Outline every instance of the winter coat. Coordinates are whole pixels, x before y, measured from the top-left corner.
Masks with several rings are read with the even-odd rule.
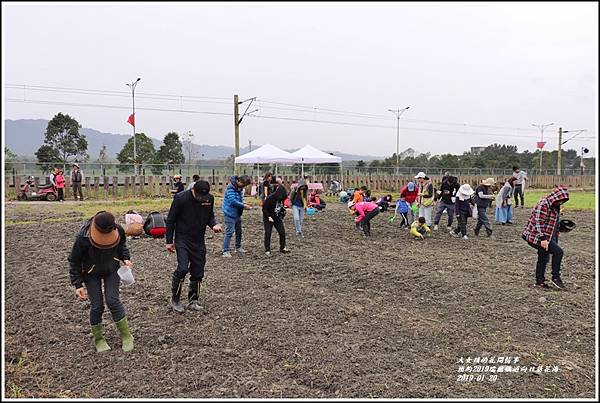
[[[364,201],[364,197],[363,193],[359,190],[360,191],[355,191],[353,195],[353,200],[354,204],[362,203]]]
[[[355,222],[359,222],[362,221],[366,214],[367,213],[376,209],[379,209],[379,206],[374,202],[363,202],[355,205],[356,213],[357,211],[358,215],[355,219]]]
[[[293,191],[293,199],[294,200],[290,199],[291,204],[295,206],[304,208],[306,207],[308,203],[307,196],[308,187],[307,185],[303,185],[301,186],[297,186]]]
[[[420,237],[421,234],[430,233],[431,231],[427,225],[428,224],[421,224],[417,221],[416,221],[411,224],[411,227],[410,234],[416,237]]]
[[[71,174],[71,182],[74,183],[81,183],[82,181],[82,175],[83,177],[81,170],[77,169],[78,170],[73,170]]]
[[[167,218],[166,227],[166,243],[171,244],[175,241],[176,245],[184,241],[189,244],[203,245],[206,228],[207,226],[211,228],[217,225],[214,212],[214,197],[210,194],[202,196],[200,200],[196,199],[191,190],[176,194],[171,204]]]
[[[68,259],[70,267],[69,273],[71,284],[77,288],[81,288],[87,276],[104,278],[108,274],[116,272],[120,266],[120,261],[129,260],[130,254],[126,244],[126,236],[123,228],[117,224],[117,228],[120,238],[119,244],[111,249],[100,249],[93,246],[90,240],[90,228],[92,224],[92,219],[88,219],[80,228]]]
[[[263,214],[266,217],[270,216],[275,218],[275,209],[278,202],[284,202],[287,197],[287,191],[283,185],[278,185],[276,189],[270,194],[265,198],[264,203],[262,208]]]
[[[405,198],[406,202],[410,204],[414,203],[417,198],[418,192],[418,188],[419,187],[415,186],[415,189],[411,192],[408,191],[408,184],[401,189],[400,193],[400,197]]]
[[[61,189],[61,188],[65,188],[65,179],[63,175],[62,174],[58,174],[54,176],[54,180],[56,188]]]
[[[480,185],[476,188],[474,196],[474,200],[477,206],[477,207],[486,208],[491,207],[492,201],[494,197],[489,186]]]
[[[454,205],[455,213],[457,217],[460,215],[467,217],[471,217],[472,215],[472,211],[471,206],[474,205],[472,198],[469,198],[465,200],[461,200],[457,197]]]
[[[558,225],[560,217],[560,206],[553,204],[560,200],[569,200],[569,194],[567,189],[559,186],[551,193],[537,203],[533,209],[526,227],[522,234],[522,238],[527,241],[536,245],[540,245],[541,241],[554,239],[558,241]]]
[[[455,179],[451,183],[449,180],[450,177],[444,177],[440,189],[441,193],[439,197],[442,203],[447,204],[453,204],[452,198],[455,197],[457,192],[460,187],[456,178],[457,177],[451,177]]]
[[[243,188],[239,189],[236,182],[237,182],[238,176],[232,176],[225,192],[223,201],[222,206],[222,210],[224,215],[230,218],[237,219],[242,215],[244,209],[243,196]]]

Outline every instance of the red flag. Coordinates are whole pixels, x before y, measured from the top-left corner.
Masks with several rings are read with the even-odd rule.
[[[537,148],[542,149],[543,149],[544,145],[545,147],[546,142],[539,141],[538,143],[537,141]]]
[[[134,114],[131,114],[128,119],[127,122],[133,126],[135,126],[135,121]]]

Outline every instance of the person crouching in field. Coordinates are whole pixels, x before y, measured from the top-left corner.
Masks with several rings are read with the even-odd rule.
[[[551,284],[560,289],[566,289],[561,279],[560,272],[562,258],[564,253],[562,248],[558,244],[558,239],[560,212],[560,207],[569,200],[569,195],[568,191],[565,187],[559,186],[548,195],[540,200],[533,209],[527,225],[521,236],[529,245],[537,250],[538,256],[535,273],[536,287],[545,288],[549,288],[545,279],[545,272],[549,257],[552,254],[552,279]]]
[[[119,331],[122,339],[122,349],[130,352],[133,348],[133,338],[129,330],[128,323],[125,310],[120,300],[119,293],[120,278],[117,272],[120,266],[119,261],[123,261],[125,265],[131,267],[130,255],[126,243],[126,238],[124,230],[120,225],[116,224],[114,215],[109,212],[101,211],[85,222],[80,229],[68,259],[70,266],[70,281],[76,288],[75,292],[77,297],[82,300],[89,299],[91,304],[90,313],[90,322],[95,346],[98,353],[111,350],[102,333],[102,317],[104,310],[103,296]],[[104,282],[104,294],[102,288]]]
[[[387,195],[381,197],[377,202],[377,204],[381,207],[381,211],[384,212],[386,212],[389,208],[390,205],[392,201],[392,196],[391,194],[387,194]]]
[[[511,220],[513,215],[512,196],[513,198],[514,185],[516,178],[511,176],[497,194],[496,199],[496,214],[495,218],[497,222],[501,223],[501,225],[512,224]]]
[[[459,232],[464,240],[468,240],[467,231],[467,225],[468,217],[472,217],[472,209],[471,207],[474,203],[471,197],[474,192],[469,184],[463,184],[459,189],[456,195],[455,208],[455,214],[457,218],[458,224],[456,228],[449,233],[452,235],[458,237]]]
[[[380,208],[374,201],[365,202],[349,205],[350,209],[359,213],[354,222],[358,224],[358,228],[362,230],[365,237],[371,237],[371,232],[370,221],[380,212]]]
[[[425,238],[431,236],[431,229],[427,226],[425,217],[419,217],[419,219],[411,224],[411,229],[410,233],[414,239],[421,240]]]
[[[188,307],[195,310],[201,310],[202,306],[199,301],[199,294],[206,261],[206,255],[205,234],[207,226],[212,229],[215,233],[222,232],[222,228],[216,221],[214,211],[214,198],[210,193],[210,186],[207,181],[199,180],[194,185],[193,189],[176,194],[171,204],[167,218],[166,243],[166,251],[177,254],[177,267],[172,276],[171,289],[172,293],[170,308],[177,313],[183,313],[185,309],[180,301],[181,294],[186,275],[190,272],[190,279],[188,295]]]

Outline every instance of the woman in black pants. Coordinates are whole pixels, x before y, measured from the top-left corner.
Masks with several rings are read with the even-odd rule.
[[[286,247],[286,240],[284,224],[282,219],[285,213],[285,209],[283,203],[287,196],[287,192],[280,179],[278,178],[277,183],[277,187],[275,191],[267,196],[264,202],[262,210],[263,212],[263,222],[265,230],[265,239],[264,237],[265,252],[268,257],[271,253],[271,237],[273,226],[279,234],[280,250],[283,253],[288,253],[289,251]]]

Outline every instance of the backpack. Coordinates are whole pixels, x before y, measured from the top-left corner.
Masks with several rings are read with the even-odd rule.
[[[166,220],[165,215],[159,212],[155,211],[149,214],[146,219],[144,225],[144,231],[146,234],[155,238],[163,238],[166,233]]]
[[[125,234],[128,236],[140,236],[144,231],[144,222],[143,218],[140,214],[133,210],[129,210],[125,215]]]

